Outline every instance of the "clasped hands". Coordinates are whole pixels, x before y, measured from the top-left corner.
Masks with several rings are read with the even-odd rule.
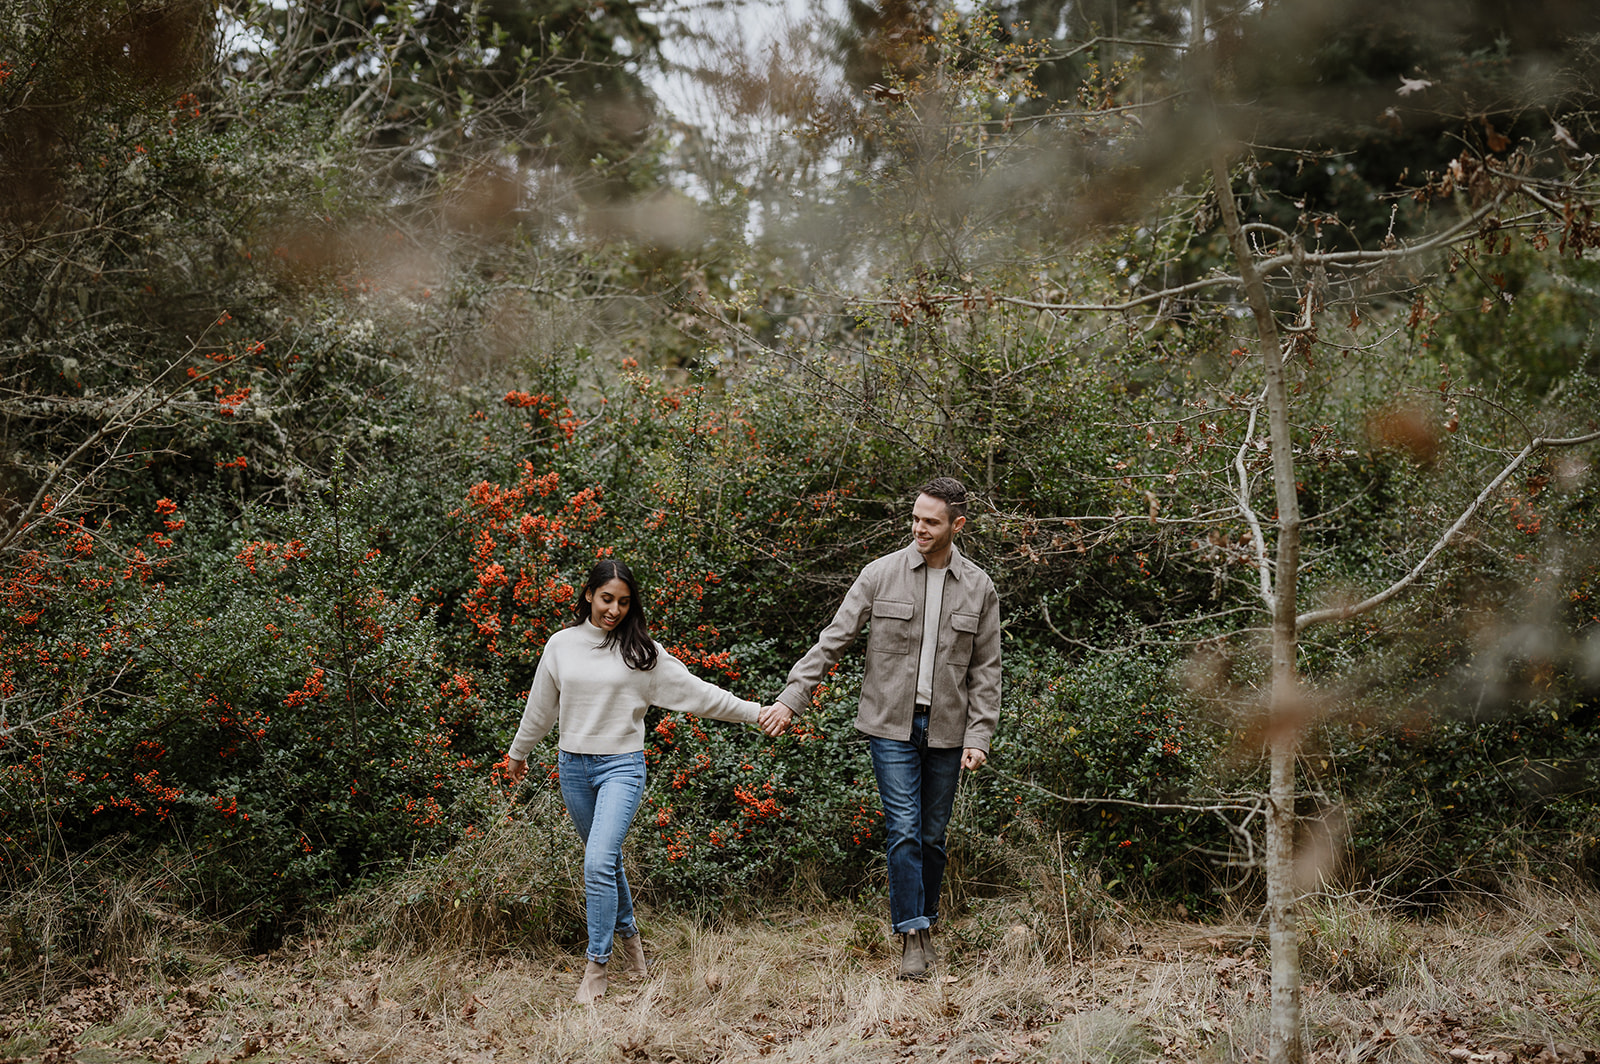
[[[794,712],[780,701],[760,709],[757,724],[767,737],[777,737],[783,734],[791,724]]]
[[[778,737],[786,731],[792,722],[793,711],[779,701],[760,710],[757,723],[763,733],[770,737]],[[508,758],[505,763],[504,776],[513,785],[520,783],[527,773],[527,761]],[[976,770],[986,761],[987,752],[979,748],[964,748],[961,767],[968,770]]]
[[[757,723],[763,733],[769,737],[778,737],[788,729],[793,719],[793,711],[781,702],[776,702],[761,709]],[[987,752],[980,748],[967,747],[963,749],[961,764],[963,769],[975,771],[983,765],[987,758]]]

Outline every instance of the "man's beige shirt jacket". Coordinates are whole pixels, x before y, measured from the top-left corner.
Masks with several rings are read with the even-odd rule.
[[[778,701],[798,713],[811,705],[812,694],[848,646],[870,622],[856,728],[868,736],[902,740],[910,739],[921,645],[926,562],[913,545],[868,563],[858,576],[835,615],[810,651],[791,670]],[[940,615],[927,743],[932,748],[972,747],[987,751],[999,717],[1001,694],[999,599],[991,578],[953,547]]]

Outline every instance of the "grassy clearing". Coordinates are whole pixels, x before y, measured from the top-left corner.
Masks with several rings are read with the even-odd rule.
[[[1100,935],[1093,955],[1069,962],[1043,933],[1020,921],[1003,927],[988,913],[971,910],[938,937],[949,961],[926,984],[897,982],[894,950],[877,913],[841,904],[724,923],[705,917],[659,916],[644,923],[654,971],[644,981],[616,982],[600,1005],[580,1008],[569,1001],[582,967],[581,949],[560,942],[514,949],[454,948],[437,936],[423,949],[403,950],[373,942],[371,924],[352,919],[265,956],[230,955],[167,935],[147,938],[145,954],[78,973],[73,986],[58,993],[13,973],[0,1039],[0,1058],[66,1061],[388,1061],[799,1062],[925,1061],[1001,1062],[1242,1061],[1263,1056],[1268,985],[1263,935],[1252,925],[1126,921]],[[1315,899],[1306,910],[1306,1015],[1315,1059],[1340,1062],[1439,1061],[1546,1064],[1600,1059],[1600,896],[1531,891],[1421,921],[1349,897]],[[995,903],[1017,913],[1022,900]]]

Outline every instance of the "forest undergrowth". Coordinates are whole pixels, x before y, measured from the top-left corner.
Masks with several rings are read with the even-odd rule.
[[[653,970],[644,980],[617,982],[597,1006],[577,1006],[570,999],[584,961],[580,941],[519,948],[446,936],[406,950],[383,941],[383,903],[354,908],[266,954],[251,955],[207,937],[207,928],[146,922],[134,949],[90,968],[5,978],[0,1060],[61,1062],[361,1061],[828,1062],[926,1061],[1001,1062],[1234,1061],[1265,1059],[1269,989],[1265,932],[1249,913],[1200,923],[1111,912],[1068,945],[1019,894],[972,902],[936,936],[942,963],[928,982],[897,982],[894,944],[881,920],[881,899],[816,904],[724,918],[712,912],[641,914]],[[1307,905],[1305,1020],[1314,1061],[1548,1063],[1600,1060],[1600,896],[1534,887],[1500,897],[1462,896],[1447,911],[1401,914],[1358,895],[1318,897]]]
[[[678,115],[642,80],[674,33],[636,2],[473,4],[20,0],[0,23],[0,402],[0,1061],[1235,1061],[1266,1057],[1279,1061],[1600,1061],[1600,16],[1600,4],[1310,2],[899,4],[820,5],[760,70],[729,40],[694,60],[705,116]],[[855,724],[864,659],[848,655],[785,738],[652,713],[644,738],[651,779],[629,844],[656,972],[585,1009],[569,1003],[584,957],[575,847],[546,744],[520,791],[496,771],[547,637],[572,619],[583,574],[607,556],[639,572],[653,633],[706,680],[766,701],[871,558],[903,548],[914,486],[946,473],[973,489],[960,550],[994,579],[1003,605],[1005,679],[990,766],[961,786],[938,977],[899,984],[878,876],[883,820]],[[1370,891],[1293,900],[1318,875]]]

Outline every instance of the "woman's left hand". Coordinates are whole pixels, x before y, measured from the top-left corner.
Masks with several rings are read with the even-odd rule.
[[[520,783],[526,774],[527,770],[527,761],[508,758],[503,775],[511,784],[515,785]]]

